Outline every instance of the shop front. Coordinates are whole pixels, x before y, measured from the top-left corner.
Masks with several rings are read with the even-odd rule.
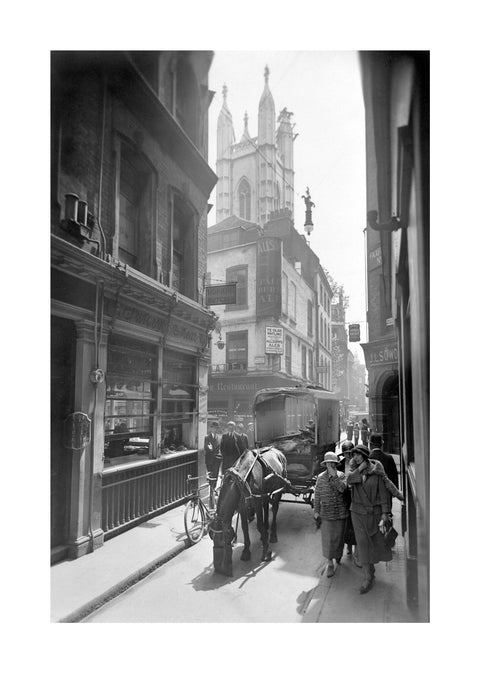
[[[230,420],[246,423],[253,419],[252,412],[253,401],[256,393],[263,388],[291,385],[291,379],[286,380],[283,376],[261,375],[254,376],[244,375],[229,376],[218,374],[211,374],[209,380],[208,409],[209,417],[218,419],[222,427]]]
[[[135,271],[99,259],[57,238],[52,244],[52,315],[52,559],[57,560],[63,556],[77,557],[100,546],[105,540],[183,501],[188,493],[187,475],[198,475],[198,447],[206,431],[207,411],[208,341],[212,323],[212,312]],[[80,418],[89,440],[80,443],[75,440]]]
[[[369,409],[370,425],[373,430],[382,434],[385,448],[389,453],[400,454],[399,390],[398,363],[398,346],[395,338],[389,338],[361,344],[364,351],[369,383]]]

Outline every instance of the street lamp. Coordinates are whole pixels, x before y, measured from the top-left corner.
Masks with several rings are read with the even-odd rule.
[[[221,334],[220,332],[218,341],[216,343],[218,349],[223,350],[225,346],[225,343],[222,338]]]
[[[301,196],[305,202],[306,209],[305,214],[305,220],[304,229],[309,237],[313,229],[314,225],[313,225],[311,209],[316,206],[315,205],[311,198],[308,185],[306,189],[306,194]]]

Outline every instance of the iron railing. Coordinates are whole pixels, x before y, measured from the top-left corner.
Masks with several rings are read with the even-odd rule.
[[[102,480],[102,528],[107,539],[140,522],[156,515],[167,509],[180,504],[188,497],[187,475],[198,476],[197,451],[189,451],[176,455],[171,455],[159,460],[110,472],[104,472]]]

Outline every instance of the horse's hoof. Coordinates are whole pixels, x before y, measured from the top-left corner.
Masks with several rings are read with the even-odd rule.
[[[262,561],[265,562],[271,561],[272,557],[272,551],[270,551],[262,556]]]
[[[271,542],[269,543],[274,543],[278,542],[278,540],[277,535],[271,535],[269,541]]]
[[[251,555],[250,551],[244,551],[240,557],[242,561],[248,561],[251,559]]]

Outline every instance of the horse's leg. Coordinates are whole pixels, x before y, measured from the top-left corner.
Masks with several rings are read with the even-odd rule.
[[[259,503],[256,508],[257,520],[257,528],[260,534],[262,545],[263,546],[262,561],[271,561],[272,552],[269,548],[268,538],[268,534],[267,530],[265,526],[264,517],[264,503]]]
[[[272,523],[270,531],[270,543],[277,543],[277,529],[276,522],[279,505],[281,495],[275,495],[272,501]]]
[[[268,498],[264,501],[263,506],[263,520],[266,531],[268,535],[269,525],[269,500]]]
[[[240,515],[243,534],[244,540],[244,548],[240,558],[243,561],[249,561],[251,557],[250,546],[249,530],[248,509],[245,505],[240,508]]]

